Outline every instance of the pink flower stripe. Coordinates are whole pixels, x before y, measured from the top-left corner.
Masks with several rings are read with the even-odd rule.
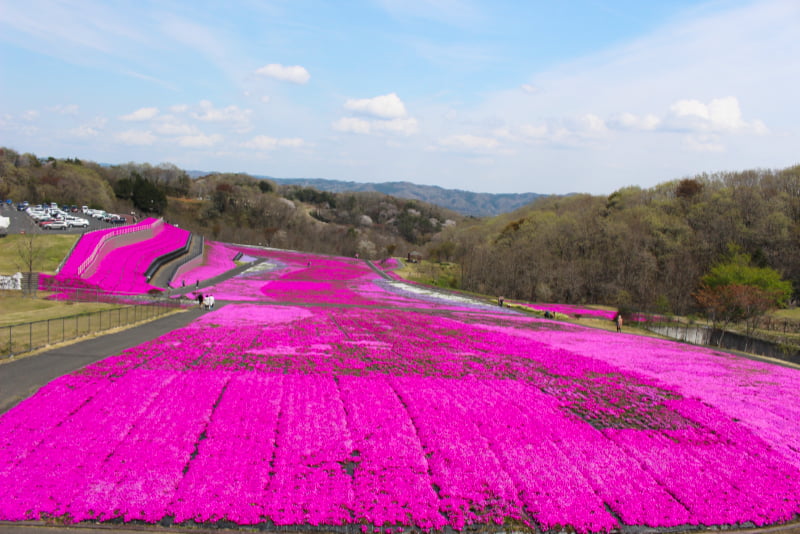
[[[114,248],[113,238],[120,236],[133,234],[130,238],[131,242],[148,239],[151,237],[153,229],[161,222],[157,219],[153,218],[146,218],[137,224],[121,227],[103,229],[85,233],[79,240],[59,272],[61,277],[82,277],[86,261],[102,260],[102,254],[106,253]],[[109,246],[104,246],[107,242]],[[101,257],[96,256],[101,253]]]
[[[106,250],[93,261],[98,264],[91,275],[76,276],[71,269],[64,269],[52,279],[56,285],[71,288],[94,288],[108,292],[132,294],[141,294],[157,288],[146,281],[145,272],[153,261],[161,255],[183,247],[189,237],[189,232],[171,225],[162,224],[154,230],[153,237]],[[90,249],[88,242],[85,247],[77,248],[70,257],[77,261],[85,254],[95,254],[97,249]],[[156,219],[146,219],[141,225],[154,221]]]
[[[188,286],[192,285],[198,280],[206,280],[222,274],[237,267],[233,260],[237,252],[228,248],[224,243],[209,241],[205,241],[205,253],[201,264],[185,272],[180,271],[175,277],[172,282],[172,287],[179,287],[184,283]]]
[[[797,371],[676,344],[521,317],[456,312],[446,315],[374,308],[335,308],[229,304],[192,324],[54,382],[0,418],[0,519],[15,520],[55,516],[77,521],[95,519],[214,522],[223,519],[241,524],[332,525],[355,523],[388,530],[410,525],[428,530],[516,520],[544,530],[570,527],[581,533],[636,526],[773,524],[790,520],[800,512],[800,409],[793,400],[800,384]]]
[[[218,284],[207,290],[220,300],[227,300],[296,303],[335,304],[353,306],[374,306],[387,305],[423,309],[450,309],[454,310],[487,309],[498,311],[496,307],[463,299],[456,301],[444,294],[439,295],[421,285],[389,283],[368,267],[366,263],[349,258],[315,257],[295,252],[239,247],[254,257],[265,257],[271,262],[272,268],[251,272],[247,272]],[[428,292],[411,291],[415,288],[421,288]]]

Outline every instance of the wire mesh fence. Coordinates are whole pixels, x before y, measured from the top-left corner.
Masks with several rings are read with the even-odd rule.
[[[169,302],[154,301],[144,304],[130,304],[102,310],[63,317],[4,326],[0,326],[0,359],[10,358],[15,355],[109,330],[156,318],[175,310],[176,306]]]
[[[798,329],[797,322],[785,319],[764,318],[759,321],[756,327],[761,337],[748,336],[740,332],[747,330],[744,324],[731,324],[724,330],[710,326],[673,320],[663,317],[640,314],[641,319],[638,326],[676,340],[698,345],[715,346],[779,359],[800,364],[800,344],[796,336]]]

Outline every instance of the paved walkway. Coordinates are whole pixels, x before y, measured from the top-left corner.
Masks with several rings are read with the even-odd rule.
[[[54,379],[77,370],[111,355],[119,354],[125,349],[148,341],[184,326],[204,313],[196,307],[188,310],[166,316],[116,333],[108,334],[47,351],[0,365],[0,413],[4,412],[35,393],[42,386]]]

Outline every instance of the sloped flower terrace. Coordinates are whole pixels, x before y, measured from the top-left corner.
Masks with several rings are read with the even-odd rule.
[[[67,521],[140,521],[155,523],[333,527],[355,532],[433,531],[471,527],[606,532],[625,528],[692,529],[771,525],[796,520],[800,511],[800,371],[679,344],[526,317],[506,310],[403,291],[357,260],[240,247],[249,256],[267,258],[266,267],[245,273],[208,290],[226,305],[183,328],[54,381],[0,418],[0,519],[16,521],[56,518]]]

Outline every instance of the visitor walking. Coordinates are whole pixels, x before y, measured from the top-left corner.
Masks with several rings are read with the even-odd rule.
[[[623,320],[621,313],[618,312],[616,316],[615,315],[616,331],[618,332],[622,332]]]

